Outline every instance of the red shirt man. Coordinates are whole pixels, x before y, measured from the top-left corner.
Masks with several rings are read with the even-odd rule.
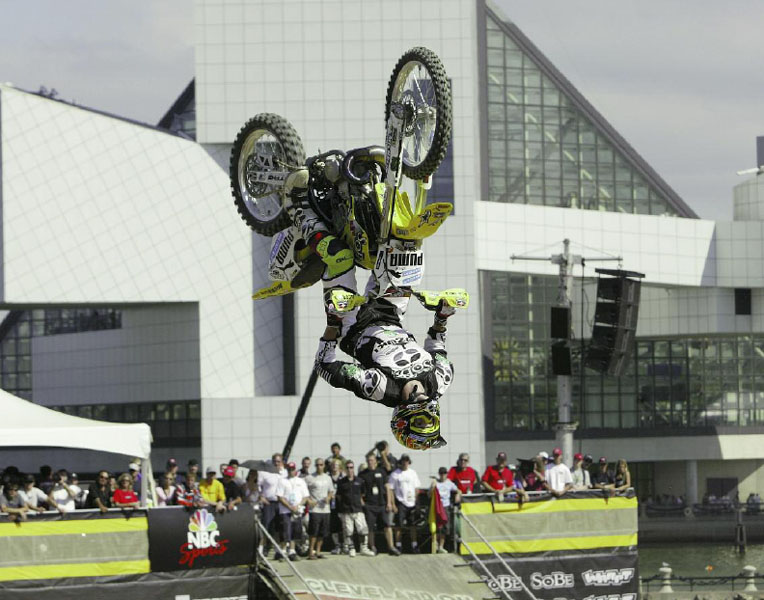
[[[514,479],[512,471],[506,467],[507,457],[505,452],[499,452],[496,459],[497,465],[487,467],[482,477],[482,481],[492,490],[498,492],[506,492],[513,488]]]
[[[462,494],[474,492],[474,486],[478,479],[478,475],[474,469],[468,465],[470,456],[466,453],[461,453],[455,467],[451,467],[446,477],[455,484]]]

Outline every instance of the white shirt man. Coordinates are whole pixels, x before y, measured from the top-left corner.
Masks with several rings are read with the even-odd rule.
[[[573,487],[573,479],[569,468],[562,461],[562,450],[556,447],[553,452],[554,462],[547,468],[546,477],[549,488],[553,495],[558,496],[562,495]]]
[[[412,468],[408,467],[408,461],[404,461],[404,468],[397,468],[390,476],[388,482],[393,491],[396,500],[408,508],[413,508],[416,504],[417,490],[421,485],[418,475]]]

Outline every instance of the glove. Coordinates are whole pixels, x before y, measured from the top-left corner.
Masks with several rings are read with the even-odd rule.
[[[435,312],[434,320],[432,328],[435,332],[444,332],[446,329],[447,319],[455,313],[456,309],[447,304],[443,299],[439,303]]]

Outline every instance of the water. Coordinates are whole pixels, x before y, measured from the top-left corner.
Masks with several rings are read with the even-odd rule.
[[[668,563],[674,574],[685,577],[694,576],[725,576],[738,575],[747,564],[757,568],[757,575],[764,575],[764,544],[748,544],[746,554],[738,554],[732,544],[689,544],[685,543],[671,544],[639,544],[639,568],[641,577],[647,577],[657,574],[663,562]]]

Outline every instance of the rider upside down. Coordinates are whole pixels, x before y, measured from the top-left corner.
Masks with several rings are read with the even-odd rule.
[[[440,413],[439,400],[449,387],[453,377],[453,367],[447,356],[445,344],[447,320],[456,310],[442,300],[435,305],[424,305],[435,313],[433,324],[428,330],[422,347],[402,326],[401,319],[405,313],[411,294],[411,289],[399,288],[394,296],[372,298],[358,309],[347,312],[337,310],[332,300],[332,291],[341,290],[357,294],[353,253],[344,241],[330,234],[327,227],[310,207],[303,204],[292,215],[294,223],[313,252],[320,256],[325,265],[323,276],[325,309],[327,317],[327,326],[320,340],[314,366],[317,373],[333,387],[352,391],[357,397],[382,404],[393,409],[390,426],[396,441],[410,449],[424,450],[446,446],[446,441],[440,434]],[[297,176],[286,182],[293,197],[303,193],[308,179]],[[358,365],[336,359],[337,343],[341,349],[357,361]],[[366,290],[376,285],[372,275]]]

